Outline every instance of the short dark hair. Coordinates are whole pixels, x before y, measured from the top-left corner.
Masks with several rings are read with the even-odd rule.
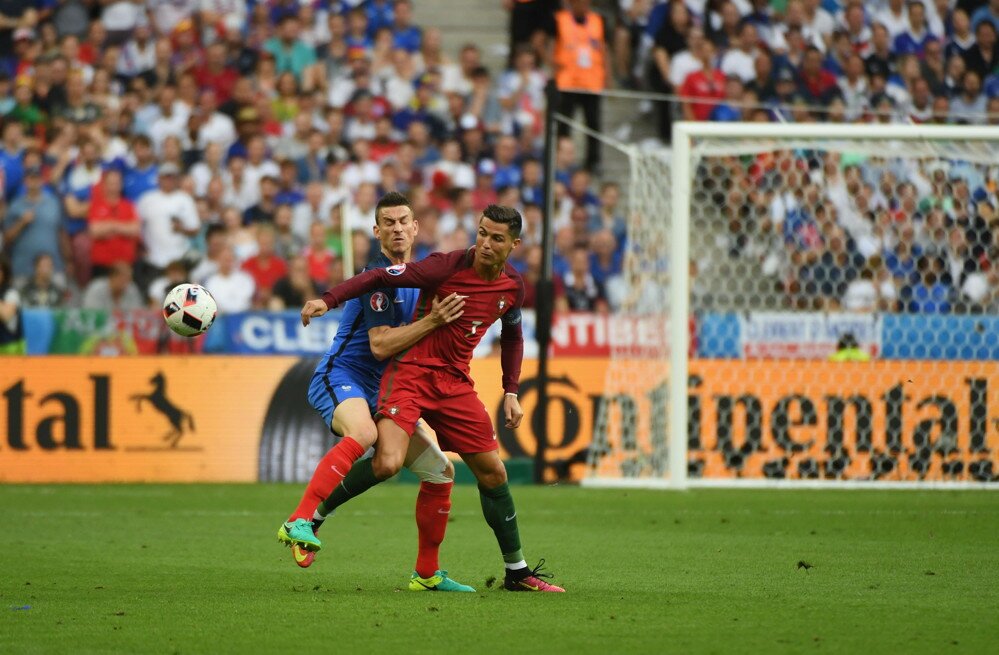
[[[210,223],[206,231],[205,238],[206,240],[212,237],[217,234],[225,235],[227,231],[225,227],[221,224],[217,223]]]
[[[490,204],[483,211],[483,216],[495,222],[507,225],[510,235],[514,238],[518,238],[521,232],[523,221],[520,213],[514,207]]]
[[[375,208],[375,220],[377,225],[379,219],[381,210],[387,208],[402,206],[407,207],[413,214],[412,206],[406,195],[396,191],[391,191],[382,196],[378,201]]]

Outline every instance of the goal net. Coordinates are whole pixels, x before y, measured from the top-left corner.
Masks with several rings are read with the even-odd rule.
[[[627,160],[627,233],[620,295],[611,322],[632,336],[612,340],[604,393],[596,409],[585,484],[619,486],[962,486],[995,484],[999,466],[999,129],[956,126],[676,123],[671,149],[616,145]]]

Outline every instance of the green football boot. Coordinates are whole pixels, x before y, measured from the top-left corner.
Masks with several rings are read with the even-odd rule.
[[[322,546],[321,542],[312,529],[312,523],[305,519],[300,518],[293,521],[283,523],[279,529],[278,534],[278,540],[288,546],[298,545],[308,551],[317,551],[321,550]]]
[[[447,575],[447,571],[437,570],[433,576],[425,578],[421,578],[416,572],[413,573],[409,583],[409,589],[412,591],[440,591],[463,592],[475,592],[474,588],[457,582],[451,579]]]

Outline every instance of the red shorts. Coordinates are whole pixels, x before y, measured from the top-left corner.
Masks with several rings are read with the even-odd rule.
[[[445,369],[426,367],[393,360],[382,377],[376,418],[389,418],[410,435],[414,434],[416,422],[422,417],[436,433],[441,449],[461,454],[488,452],[498,449],[498,443],[489,414],[469,381],[463,377]]]

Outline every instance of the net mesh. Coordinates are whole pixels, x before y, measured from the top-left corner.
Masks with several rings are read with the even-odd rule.
[[[929,481],[994,481],[999,467],[999,421],[995,417],[999,391],[999,220],[997,216],[999,141],[829,139],[821,137],[778,139],[697,138],[692,144],[689,220],[691,350],[688,354],[686,466],[690,479],[798,479]],[[628,241],[621,283],[625,292],[613,320],[649,337],[615,342],[608,367],[605,397],[598,408],[588,470],[590,478],[664,479],[668,473],[668,347],[671,153],[628,149]]]

